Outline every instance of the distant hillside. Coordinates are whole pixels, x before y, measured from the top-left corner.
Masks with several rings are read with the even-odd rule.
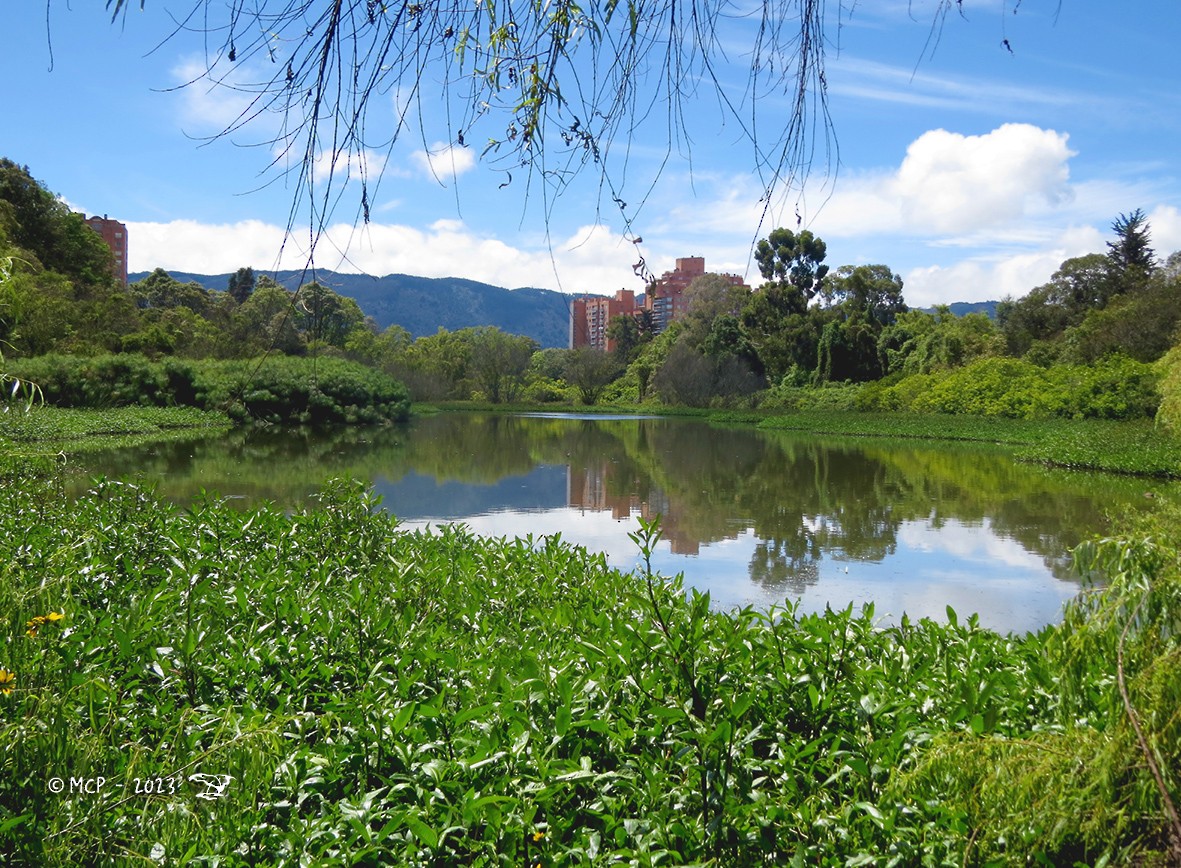
[[[949,305],[952,314],[959,316],[963,316],[970,313],[983,313],[991,319],[996,320],[996,309],[998,301],[993,300],[978,302],[957,302]],[[921,309],[929,313],[934,313],[935,307],[930,307]]]
[[[569,296],[554,291],[535,288],[507,289],[463,278],[427,278],[396,274],[379,278],[363,275],[316,271],[317,280],[337,293],[354,298],[365,314],[373,318],[381,329],[397,323],[416,337],[435,333],[439,327],[452,331],[471,326],[495,326],[506,332],[529,336],[543,347],[564,347],[568,344],[569,324]],[[207,275],[171,271],[172,278],[182,282],[195,282],[209,289],[225,291],[231,274]],[[273,276],[291,291],[311,279],[305,272],[283,271]],[[128,275],[131,282],[143,279],[148,272]]]

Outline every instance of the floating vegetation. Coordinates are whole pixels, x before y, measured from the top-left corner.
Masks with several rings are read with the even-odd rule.
[[[1112,542],[1092,561],[1112,579],[1109,590],[1082,598],[1064,627],[1022,637],[998,635],[949,610],[947,624],[924,620],[882,630],[870,608],[803,616],[792,608],[711,612],[708,598],[649,571],[626,575],[556,537],[490,541],[453,527],[432,534],[403,532],[355,484],[332,484],[313,509],[238,511],[208,497],[176,509],[133,484],[105,481],[73,504],[58,495],[51,480],[26,479],[0,489],[0,669],[0,826],[10,858],[46,865],[93,864],[141,855],[194,864],[927,864],[1089,864],[1169,853],[1167,796],[1176,801],[1179,736],[1177,563],[1167,521],[1150,528],[1153,557],[1147,560]],[[659,529],[643,524],[636,536],[642,554],[650,551]],[[1143,743],[1157,760],[1158,782],[1144,763]],[[37,617],[47,618],[33,642],[24,633]],[[1145,740],[1134,737],[1130,707]]]

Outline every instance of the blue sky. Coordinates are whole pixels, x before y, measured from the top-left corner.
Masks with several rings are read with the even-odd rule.
[[[932,0],[878,0],[842,10],[830,2],[826,76],[836,152],[829,167],[821,154],[803,185],[782,187],[765,214],[750,147],[704,96],[688,107],[689,138],[670,147],[660,113],[631,139],[628,165],[613,167],[634,219],[630,236],[592,169],[551,202],[518,176],[504,188],[505,174],[482,161],[479,147],[458,147],[442,122],[429,80],[423,87],[424,124],[369,161],[385,173],[371,204],[371,225],[355,227],[360,188],[348,184],[330,230],[314,254],[317,266],[336,270],[466,277],[506,286],[539,286],[579,293],[643,288],[631,271],[638,248],[657,275],[682,256],[704,255],[709,269],[741,273],[756,283],[750,244],[777,225],[807,227],[827,241],[829,265],[884,263],[903,276],[911,305],[1017,296],[1046,281],[1063,259],[1103,249],[1115,217],[1141,207],[1150,217],[1154,247],[1162,257],[1181,248],[1181,65],[1176,61],[1181,5],[1170,0],[1142,0],[1121,16],[1097,0],[1045,0],[966,2],[931,43]],[[20,163],[78,210],[109,215],[129,224],[130,267],[213,273],[304,265],[306,230],[283,243],[293,190],[266,170],[274,155],[262,142],[277,128],[270,117],[232,137],[208,141],[242,110],[244,95],[201,82],[184,87],[204,69],[206,42],[198,33],[172,33],[174,18],[195,1],[151,0],[114,25],[98,0],[6,3],[7,44],[0,58],[0,78],[7,83],[0,154]],[[733,92],[744,73],[744,31],[737,25],[719,36],[734,67],[722,70],[722,85]],[[771,92],[754,109],[769,129],[786,109],[786,97]],[[375,101],[370,122],[393,116],[397,92]],[[228,73],[248,79],[262,72],[247,62]]]

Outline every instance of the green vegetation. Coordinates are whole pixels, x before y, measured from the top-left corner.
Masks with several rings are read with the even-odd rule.
[[[997,305],[997,322],[978,312],[956,317],[945,306],[930,313],[907,309],[901,278],[884,264],[828,267],[828,245],[808,231],[774,230],[757,245],[755,258],[765,281],[752,292],[717,275],[701,275],[686,289],[684,315],[657,335],[650,315],[618,317],[606,326],[613,351],[540,349],[534,341],[486,325],[414,338],[398,324],[379,331],[354,300],[311,281],[293,292],[246,267],[229,276],[225,292],[176,280],[160,269],[124,290],[98,264],[104,248],[82,221],[20,167],[3,160],[0,170],[0,345],[7,351],[0,383],[16,377],[27,395],[39,384],[49,402],[77,406],[177,403],[219,408],[240,419],[334,422],[397,418],[404,413],[394,387],[376,375],[342,367],[348,361],[405,384],[412,400],[592,406],[596,404],[776,411],[849,410],[1031,419],[1148,419],[1175,426],[1177,329],[1181,321],[1181,255],[1160,262],[1151,247],[1149,226],[1139,210],[1115,220],[1109,250],[1065,261],[1048,284]],[[62,354],[96,358],[91,362],[66,361]],[[105,376],[80,374],[87,365]],[[310,360],[303,368],[287,356]]]
[[[778,229],[757,250],[766,284],[739,300],[717,284],[696,286],[687,320],[654,337],[647,322],[612,327],[621,349],[610,359],[547,350],[487,327],[414,339],[396,326],[378,334],[354,302],[312,282],[294,293],[241,269],[218,294],[158,272],[127,290],[112,280],[101,241],[21,167],[0,162],[0,379],[15,411],[37,404],[138,410],[74,415],[46,407],[8,415],[0,506],[0,822],[4,859],[52,866],[147,860],[195,864],[811,864],[847,865],[1164,864],[1181,860],[1177,770],[1181,768],[1181,579],[1177,508],[1166,505],[1118,539],[1083,546],[1079,563],[1109,584],[1078,599],[1062,625],[1028,637],[1000,636],[956,617],[880,628],[872,613],[712,612],[707,598],[647,570],[628,576],[559,539],[481,540],[461,530],[405,534],[355,486],[332,485],[315,509],[235,508],[207,498],[181,510],[130,483],[105,481],[73,502],[57,475],[25,475],[23,450],[44,452],[62,431],[121,436],[207,420],[175,406],[218,410],[237,420],[351,423],[405,418],[410,394],[419,399],[652,402],[779,412],[765,427],[1000,441],[1029,459],[1176,477],[1181,449],[1164,427],[1177,424],[1176,297],[1181,270],[1156,262],[1140,212],[1118,219],[1109,253],[1066,263],[1049,285],[999,309],[1000,329],[984,318],[907,312],[899,278],[884,264],[828,270],[823,240]],[[725,492],[737,501],[774,498],[786,478],[822,499],[843,484],[841,472],[794,459],[808,444],[784,443],[779,453],[739,452],[732,460],[768,460],[756,486],[732,491],[737,473],[691,482],[657,467],[661,487],[680,496]],[[764,560],[768,581],[792,567],[800,515],[778,516]],[[221,798],[205,799],[192,774],[231,776]],[[870,497],[842,523],[882,525]],[[634,539],[648,564],[657,529],[643,523]],[[98,792],[53,792],[101,776]],[[936,480],[977,472],[946,461]],[[857,538],[849,529],[846,545],[880,545],[884,537]],[[645,446],[636,438],[628,461],[643,463]],[[512,463],[536,444],[498,456]]]
[[[167,359],[155,362],[139,354],[86,356],[48,355],[10,361],[10,375],[36,384],[46,403],[59,407],[108,408],[126,406],[188,406],[221,412],[235,419],[308,424],[373,423],[404,420],[409,414],[409,397],[401,384],[381,372],[343,359],[276,356],[241,360],[201,360]]]
[[[821,434],[970,441],[995,444],[1008,448],[1019,459],[1075,469],[1098,470],[1158,477],[1181,478],[1181,441],[1162,432],[1146,419],[1133,422],[1036,420],[900,413],[853,413],[841,411],[809,410],[767,417],[756,423],[762,428],[801,431]],[[744,422],[756,421],[750,414],[738,414],[737,418]],[[733,418],[735,414],[718,414],[718,422]]]
[[[0,490],[0,611],[0,823],[10,857],[35,864],[70,865],[145,858],[202,864],[766,864],[1089,864],[1164,861],[1181,764],[1178,578],[1172,513],[1137,529],[1137,544],[1101,543],[1090,557],[1113,582],[1107,591],[1084,596],[1062,627],[1022,638],[999,636],[955,617],[881,629],[871,613],[711,612],[707,598],[651,573],[624,575],[559,539],[479,540],[453,528],[434,535],[401,532],[353,486],[330,487],[316,508],[289,514],[269,506],[242,513],[209,499],[177,510],[131,484],[108,482],[71,504],[47,481],[23,480]],[[50,780],[105,777],[98,794],[53,794]],[[232,776],[221,799],[201,800],[197,774]],[[650,552],[656,530],[641,525],[636,544]]]
[[[158,440],[167,432],[184,430],[225,431],[230,425],[229,419],[221,414],[185,407],[130,407],[112,411],[90,411],[38,406],[26,412],[5,413],[0,429],[0,447],[15,443],[52,444],[69,441],[86,441],[97,438],[146,435]]]
[[[69,455],[147,444],[157,448],[166,443],[198,441],[228,430],[232,424],[223,414],[182,407],[137,407],[108,411],[62,409],[35,404],[0,413],[0,484],[10,484],[10,480],[34,471],[49,475],[59,468]]]

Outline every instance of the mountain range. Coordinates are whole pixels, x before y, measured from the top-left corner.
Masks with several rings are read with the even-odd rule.
[[[571,295],[539,288],[508,289],[462,278],[428,278],[397,274],[381,277],[316,270],[315,280],[339,294],[354,298],[363,312],[374,320],[381,330],[396,323],[417,337],[433,334],[441,327],[451,331],[473,326],[495,326],[506,332],[531,337],[543,348],[566,347],[568,343]],[[172,271],[171,276],[182,283],[195,282],[210,290],[226,291],[231,274],[209,275]],[[308,272],[293,270],[266,274],[292,291],[313,279]],[[129,282],[141,281],[149,272],[129,274]]]
[[[382,277],[317,270],[316,281],[342,295],[354,298],[363,312],[374,320],[380,330],[394,324],[406,329],[414,338],[434,334],[440,327],[452,331],[467,327],[495,326],[506,332],[531,337],[543,348],[568,346],[571,295],[539,288],[508,289],[463,278],[428,278],[394,273]],[[183,272],[169,272],[179,282],[195,282],[211,290],[226,291],[231,274],[207,275]],[[951,312],[958,316],[973,312],[982,312],[995,319],[997,301],[959,302],[950,305]],[[268,275],[293,292],[312,278],[308,272],[291,270]],[[141,281],[149,272],[129,274],[129,282]]]
[[[977,302],[956,302],[948,305],[952,314],[958,317],[971,313],[983,313],[991,319],[995,320],[997,316],[996,309],[999,301],[993,300]],[[928,313],[935,313],[936,307],[930,307],[921,309]]]

